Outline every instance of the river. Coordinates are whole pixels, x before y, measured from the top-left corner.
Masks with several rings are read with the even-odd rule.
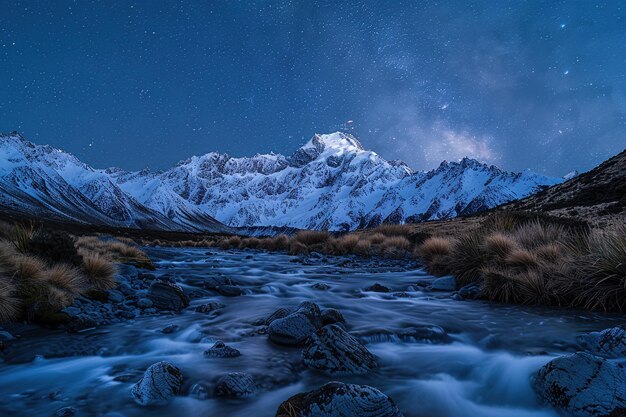
[[[64,406],[75,407],[77,416],[140,416],[148,413],[162,417],[202,416],[261,417],[274,415],[280,403],[296,393],[314,389],[331,380],[370,385],[390,396],[406,417],[557,417],[556,411],[538,405],[530,385],[530,375],[555,356],[577,350],[576,336],[621,324],[619,316],[568,310],[506,305],[479,301],[457,301],[447,292],[425,292],[417,283],[430,277],[413,261],[364,260],[352,257],[300,258],[278,253],[169,248],[147,248],[158,267],[156,273],[174,276],[187,292],[196,293],[191,307],[181,313],[139,318],[77,334],[39,330],[16,342],[25,357],[36,357],[33,361],[16,360],[0,363],[0,415],[49,416]],[[335,378],[301,366],[301,349],[277,346],[269,342],[258,322],[280,307],[294,307],[306,300],[342,311],[349,332],[362,340],[379,361],[379,369],[367,375]],[[185,376],[183,394],[158,411],[145,409],[134,403],[128,391],[149,365],[164,359],[179,367]],[[200,399],[188,393],[194,384],[204,384],[210,393],[220,375],[241,370],[253,375],[260,389],[255,397],[246,400]],[[220,297],[200,289],[203,279],[219,275],[231,277],[245,290],[240,297]],[[220,339],[243,353],[238,358],[205,358],[202,352]],[[43,359],[50,345],[62,346],[77,356]],[[208,315],[194,311],[193,307],[212,301],[220,302],[226,307]],[[376,282],[393,289],[389,294],[363,290]],[[161,332],[169,324],[179,326],[173,333]],[[312,286],[324,282],[329,288],[323,291]]]

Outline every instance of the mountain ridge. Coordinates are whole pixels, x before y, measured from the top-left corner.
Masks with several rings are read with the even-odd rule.
[[[190,157],[163,171],[128,171],[118,168],[94,169],[69,153],[44,145],[35,145],[19,134],[0,134],[0,193],[0,203],[22,209],[49,212],[79,220],[119,226],[146,227],[169,230],[208,231],[221,228],[215,219],[233,227],[269,226],[342,231],[373,226],[386,222],[411,222],[450,218],[482,211],[512,200],[521,198],[563,181],[527,171],[514,173],[467,158],[454,162],[443,161],[437,168],[429,171],[415,171],[402,161],[387,161],[375,152],[365,149],[358,139],[346,133],[337,132],[329,134],[316,134],[290,156],[278,154],[258,154],[252,157],[234,157],[216,152]]]

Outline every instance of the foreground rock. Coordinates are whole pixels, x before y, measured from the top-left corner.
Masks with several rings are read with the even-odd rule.
[[[615,417],[626,416],[626,370],[622,364],[612,362],[597,356],[579,352],[568,356],[564,356],[554,359],[540,369],[533,379],[533,387],[541,400],[575,417]]]
[[[148,297],[153,303],[154,307],[163,310],[168,310],[179,311],[189,306],[189,300],[180,286],[166,282],[156,282],[150,286]]]
[[[604,330],[600,332],[593,332],[579,337],[579,341],[584,348],[593,354],[609,358],[618,358],[626,356],[626,326],[623,325]]]
[[[454,276],[450,275],[442,277],[436,279],[432,282],[431,289],[435,291],[454,291],[456,288],[456,280]]]
[[[163,361],[154,364],[149,367],[140,381],[132,387],[131,393],[136,403],[145,406],[155,406],[166,405],[171,399],[171,398],[179,393],[183,382],[183,377],[180,369],[168,362]]]
[[[295,312],[291,313],[284,317],[275,319],[269,324],[268,333],[270,340],[276,343],[286,345],[300,345],[312,334],[322,326],[321,311],[317,304],[310,302],[302,302]]]
[[[319,370],[331,375],[353,375],[364,374],[377,367],[377,362],[375,356],[368,351],[357,339],[353,337],[336,324],[332,324],[324,327],[312,335],[303,352],[303,362],[307,367]]]
[[[220,378],[216,384],[215,393],[218,396],[233,398],[248,398],[254,396],[256,392],[256,386],[251,375],[244,373],[237,372],[235,373],[230,373]]]
[[[331,382],[316,390],[295,395],[280,405],[275,417],[292,417],[296,415],[300,417],[402,417],[402,414],[391,399],[378,390],[370,386],[347,384],[336,382]]]
[[[212,347],[208,349],[204,352],[204,356],[210,358],[230,358],[237,357],[241,355],[240,351],[232,347],[228,346],[222,341],[217,341]]]

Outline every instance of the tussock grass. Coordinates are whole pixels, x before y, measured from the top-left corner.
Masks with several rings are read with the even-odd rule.
[[[114,288],[116,285],[115,277],[116,269],[115,265],[107,258],[95,253],[84,256],[84,271],[90,285],[91,289],[102,290],[106,290]]]
[[[123,242],[111,239],[105,240],[95,236],[84,236],[77,239],[63,232],[44,229],[33,224],[9,226],[3,223],[0,241],[0,322],[9,322],[23,320],[42,322],[48,322],[56,313],[72,304],[77,296],[110,289],[115,287],[116,262],[128,262],[138,265],[151,265],[149,258],[138,246],[129,240]]]

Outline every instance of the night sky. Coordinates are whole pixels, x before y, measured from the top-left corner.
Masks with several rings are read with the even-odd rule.
[[[192,155],[215,150],[237,156],[271,152],[289,154],[316,133],[346,130],[387,159],[403,159],[416,169],[434,168],[443,159],[454,160],[467,155],[514,171],[526,168],[558,176],[574,169],[586,170],[626,147],[626,5],[621,1],[451,1],[146,1],[0,1],[0,131],[20,131],[34,142],[63,148],[96,167],[118,166],[127,169],[162,169]]]

